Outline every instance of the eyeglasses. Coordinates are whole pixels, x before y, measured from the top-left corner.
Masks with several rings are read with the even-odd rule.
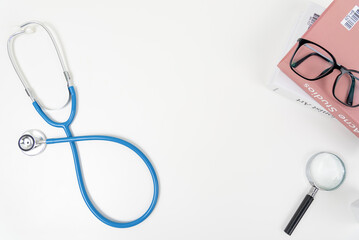
[[[298,45],[290,61],[290,68],[299,76],[309,81],[315,81],[325,77],[332,73],[336,69],[340,71],[340,73],[336,78],[334,83],[332,92],[334,97],[341,103],[349,107],[359,107],[359,81],[357,84],[356,80],[359,80],[359,71],[345,68],[344,66],[337,64],[337,63],[333,55],[323,47],[315,43],[305,39],[300,38],[298,41]]]

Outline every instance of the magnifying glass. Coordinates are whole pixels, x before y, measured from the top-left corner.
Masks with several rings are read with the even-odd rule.
[[[346,172],[345,167],[343,161],[339,157],[334,154],[327,152],[321,152],[312,156],[308,161],[306,167],[306,174],[309,181],[312,186],[309,192],[305,197],[295,213],[288,224],[284,231],[290,236],[294,230],[314,199],[315,195],[320,188],[320,190],[331,191],[337,189],[343,182],[345,178]]]

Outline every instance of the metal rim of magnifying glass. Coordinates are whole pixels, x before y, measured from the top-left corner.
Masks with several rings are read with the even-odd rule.
[[[340,187],[344,181],[346,177],[346,169],[344,163],[339,156],[330,152],[328,152],[322,151],[324,152],[319,152],[313,155],[308,161],[306,167],[306,175],[311,185],[318,189],[326,191],[331,191],[336,189]],[[342,166],[344,171],[343,176],[340,182],[336,187],[329,189],[322,188],[318,186],[315,184],[310,172],[309,167],[314,159],[321,154],[329,154],[336,157],[338,159]]]

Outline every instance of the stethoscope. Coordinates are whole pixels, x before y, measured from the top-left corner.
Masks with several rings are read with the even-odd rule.
[[[14,68],[24,87],[27,94],[30,98],[35,109],[44,120],[50,125],[57,128],[61,128],[65,131],[67,138],[55,138],[47,139],[43,133],[37,130],[30,130],[24,133],[20,138],[18,142],[19,147],[26,155],[35,155],[40,153],[45,149],[47,144],[63,143],[67,142],[70,144],[74,160],[76,173],[79,186],[83,198],[90,211],[101,221],[110,226],[118,228],[126,228],[134,226],[145,220],[152,212],[157,202],[159,189],[158,179],[157,178],[156,173],[151,163],[144,153],[135,146],[127,141],[114,137],[98,135],[80,136],[73,136],[70,127],[75,117],[76,111],[76,93],[68,70],[67,69],[64,59],[56,42],[50,30],[43,24],[39,22],[28,22],[20,26],[20,30],[9,37],[7,44],[8,55]],[[111,141],[125,146],[133,151],[143,160],[151,174],[153,182],[154,190],[152,201],[149,207],[145,213],[137,219],[129,222],[116,222],[109,219],[104,216],[95,208],[88,195],[84,182],[77,147],[75,142],[82,141],[91,141],[94,140]],[[51,119],[43,110],[48,108],[40,104],[36,99],[17,62],[13,53],[13,40],[16,37],[25,33],[31,33],[35,31],[29,25],[36,25],[41,27],[46,31],[54,46],[66,80],[69,92],[69,96],[68,103],[71,99],[71,111],[68,119],[64,122],[57,122]]]

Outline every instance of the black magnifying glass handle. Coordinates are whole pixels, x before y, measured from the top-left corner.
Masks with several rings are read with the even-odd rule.
[[[286,233],[289,235],[291,235],[302,218],[313,201],[315,199],[313,198],[318,189],[314,187],[313,186],[310,193],[306,195],[295,213],[286,227],[284,231]]]

